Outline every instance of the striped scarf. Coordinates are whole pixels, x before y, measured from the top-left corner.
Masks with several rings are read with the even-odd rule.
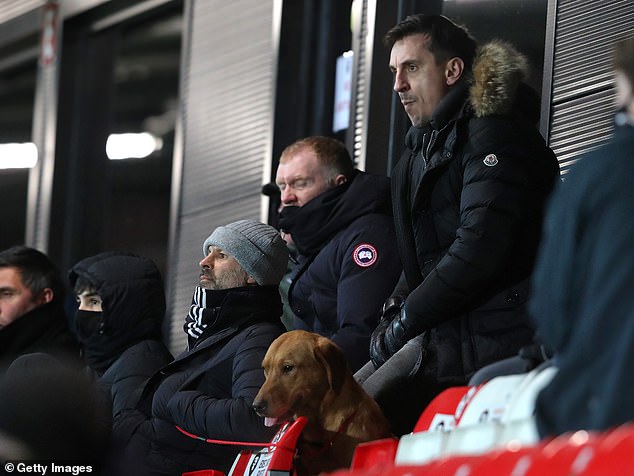
[[[191,305],[185,320],[184,330],[188,336],[188,342],[190,350],[193,347],[206,330],[210,329],[216,321],[221,304],[227,294],[227,290],[213,290],[207,289],[197,286],[194,291]]]

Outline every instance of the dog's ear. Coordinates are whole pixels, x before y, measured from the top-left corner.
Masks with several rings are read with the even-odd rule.
[[[336,344],[327,338],[320,336],[317,340],[314,350],[315,356],[318,362],[322,364],[326,370],[330,388],[336,393],[339,393],[344,382],[347,370],[347,363],[344,354]]]

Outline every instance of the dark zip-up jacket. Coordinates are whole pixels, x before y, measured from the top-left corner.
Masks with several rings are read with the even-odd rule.
[[[376,326],[381,306],[394,287],[402,269],[395,244],[396,239],[390,207],[389,181],[387,177],[358,172],[350,182],[325,192],[299,209],[294,225],[289,228],[283,213],[281,223],[288,228],[301,252],[291,278],[289,302],[295,316],[294,327],[317,333],[333,340],[343,351],[352,371],[356,371],[369,360],[370,335]]]
[[[241,447],[212,444],[186,436],[176,429],[176,425],[195,435],[218,440],[268,442],[276,429],[264,427],[263,419],[256,414],[251,406],[254,398],[265,379],[261,364],[270,343],[284,331],[280,319],[282,308],[277,286],[248,286],[219,292],[225,294],[217,313],[217,319],[193,347],[181,354],[172,362],[154,374],[145,386],[138,405],[115,416],[114,432],[118,442],[125,444],[129,453],[143,459],[151,474],[179,475],[183,472],[204,469],[216,469],[227,473]]]
[[[69,328],[69,322],[60,303],[58,297],[51,302],[38,307],[21,316],[0,331],[0,368],[8,367],[17,357],[30,353],[45,353],[61,359],[79,362],[79,346]]]
[[[403,323],[412,335],[427,333],[426,347],[437,354],[439,380],[464,383],[474,371],[492,362],[516,354],[519,348],[531,341],[534,329],[526,311],[529,288],[528,284],[540,238],[544,204],[558,178],[558,162],[534,126],[510,103],[516,86],[508,85],[507,97],[498,98],[493,91],[484,101],[475,97],[464,82],[453,87],[434,112],[430,125],[425,129],[410,128],[407,139],[408,148],[395,168],[392,178],[393,201],[398,244],[408,296],[405,303],[406,317]],[[500,52],[494,48],[476,61],[490,61],[492,68],[513,67],[505,63],[509,55],[495,56]]]

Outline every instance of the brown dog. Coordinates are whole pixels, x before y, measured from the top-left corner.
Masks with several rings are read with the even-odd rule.
[[[330,340],[317,334],[299,330],[287,332],[276,339],[270,346],[263,361],[263,366],[266,380],[254,400],[253,407],[259,415],[265,417],[265,423],[269,426],[305,415],[308,422],[298,443],[298,474],[315,474],[349,466],[357,443],[391,436],[389,424],[377,404],[361,387],[355,380],[340,349]]]

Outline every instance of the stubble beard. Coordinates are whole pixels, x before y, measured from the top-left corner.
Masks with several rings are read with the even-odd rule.
[[[248,277],[248,274],[240,268],[238,269],[227,270],[216,276],[206,273],[205,274],[208,280],[204,283],[200,283],[201,287],[212,290],[221,290],[246,286]]]

